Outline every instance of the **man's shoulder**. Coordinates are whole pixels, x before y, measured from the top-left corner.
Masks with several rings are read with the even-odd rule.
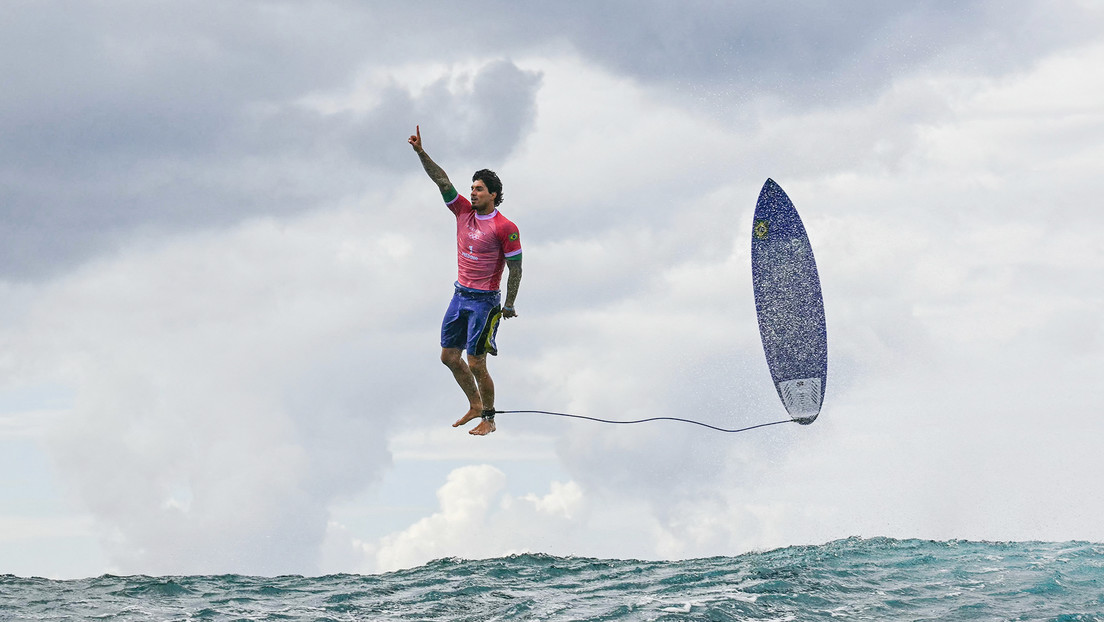
[[[519,239],[520,234],[519,229],[515,223],[506,217],[499,211],[495,219],[495,228],[498,236],[504,243],[515,242]]]
[[[454,190],[451,197],[446,194],[442,195],[447,207],[458,216],[465,213],[474,211],[470,201],[461,194],[455,192]]]
[[[509,257],[520,252],[520,235],[518,227],[502,213],[498,212],[495,217],[495,225],[496,235],[503,245],[503,248],[511,252],[506,254]]]
[[[496,209],[495,220],[497,225],[501,227],[504,226],[516,230],[517,228],[516,224],[502,213],[502,212]]]

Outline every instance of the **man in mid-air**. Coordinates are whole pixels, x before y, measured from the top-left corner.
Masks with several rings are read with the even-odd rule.
[[[456,217],[457,231],[458,275],[452,300],[445,314],[441,330],[442,362],[450,369],[469,402],[469,411],[452,425],[458,427],[476,418],[483,420],[468,433],[482,436],[495,431],[494,414],[494,385],[486,366],[486,354],[497,355],[495,340],[499,319],[517,316],[514,305],[522,275],[522,251],[517,227],[496,209],[503,199],[502,184],[495,172],[483,169],[473,174],[470,201],[459,194],[444,172],[424,151],[419,126],[408,141],[418,155],[427,174],[437,185],[446,204]],[[504,305],[500,306],[500,284],[504,266],[508,269],[507,290]],[[467,362],[462,355],[467,350]]]

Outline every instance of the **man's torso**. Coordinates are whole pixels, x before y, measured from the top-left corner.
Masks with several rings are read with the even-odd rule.
[[[458,195],[446,204],[457,217],[457,231],[458,281],[464,287],[488,291],[498,290],[506,259],[521,253],[519,234],[517,227],[496,209],[486,216],[479,215],[465,197]]]

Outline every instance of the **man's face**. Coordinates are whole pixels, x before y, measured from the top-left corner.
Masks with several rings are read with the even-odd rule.
[[[487,212],[494,208],[494,204],[495,194],[488,192],[487,188],[482,180],[475,180],[471,187],[471,195],[470,199],[474,209],[481,212]]]

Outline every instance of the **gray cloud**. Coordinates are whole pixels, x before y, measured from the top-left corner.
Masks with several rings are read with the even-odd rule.
[[[821,107],[871,97],[903,73],[934,63],[957,65],[968,73],[999,73],[1022,68],[1041,53],[1089,39],[1099,30],[1100,14],[1077,2],[1054,3],[932,0],[906,5],[870,1],[829,4],[814,2],[776,3],[696,1],[675,3],[622,0],[613,2],[564,4],[535,6],[513,3],[499,7],[509,18],[503,29],[522,23],[524,32],[544,32],[568,39],[580,52],[616,73],[682,90],[686,100],[704,99],[714,104],[722,97],[730,103],[765,96],[793,108]]]
[[[189,8],[127,3],[94,6],[45,3],[6,8],[2,39],[6,42],[0,74],[8,92],[0,106],[0,132],[6,137],[0,150],[0,277],[27,279],[53,274],[124,241],[136,229],[187,229],[231,223],[252,215],[295,213],[361,193],[399,166],[410,169],[405,135],[420,118],[436,118],[455,128],[437,140],[479,157],[505,157],[532,123],[537,79],[505,61],[492,63],[471,77],[468,90],[452,95],[442,82],[418,98],[397,85],[382,87],[374,107],[328,115],[302,107],[297,100],[311,93],[348,87],[364,61],[388,53],[386,42],[374,41],[377,15],[338,3],[209,5]]]
[[[502,161],[532,127],[539,79],[503,60],[489,64],[468,79],[465,92],[452,93],[453,80],[443,79],[416,95],[397,85],[382,86],[373,109],[324,114],[296,105],[303,96],[348,88],[361,70],[443,59],[512,58],[566,41],[587,59],[690,101],[703,101],[706,114],[746,116],[753,110],[731,105],[766,96],[789,107],[821,106],[878,93],[895,75],[933,62],[961,66],[964,71],[1004,71],[1023,66],[1044,51],[1077,42],[1095,31],[1100,17],[1077,3],[1054,3],[926,2],[905,9],[876,2],[850,3],[843,7],[804,3],[765,7],[754,3],[605,2],[546,5],[490,2],[459,11],[446,2],[414,7],[333,1],[171,5],[125,2],[96,5],[58,2],[6,4],[0,29],[0,78],[7,92],[0,106],[0,278],[33,279],[56,273],[125,242],[135,230],[186,229],[230,223],[252,215],[295,213],[358,194],[400,170],[410,173],[401,138],[418,121],[443,130],[432,136],[439,155]]]

